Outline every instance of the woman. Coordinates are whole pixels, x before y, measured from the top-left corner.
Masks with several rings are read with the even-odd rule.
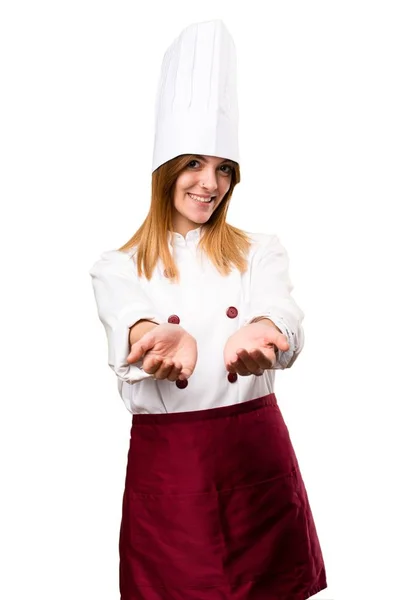
[[[245,233],[225,222],[234,186],[240,181],[235,104],[234,48],[229,34],[221,21],[197,24],[186,29],[165,55],[158,97],[158,113],[153,169],[151,205],[148,216],[133,238],[119,250],[106,251],[90,270],[100,318],[107,332],[110,365],[117,374],[120,394],[133,416],[120,531],[120,600],[259,600],[304,600],[326,587],[324,563],[306,491],[292,444],[273,391],[275,370],[291,367],[303,348],[302,312],[292,298],[287,253],[275,235]]]

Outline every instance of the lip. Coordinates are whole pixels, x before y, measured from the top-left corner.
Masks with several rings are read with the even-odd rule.
[[[196,193],[190,192],[187,194],[191,194],[204,198],[211,198],[209,197],[213,198],[215,196],[211,195],[207,195]]]

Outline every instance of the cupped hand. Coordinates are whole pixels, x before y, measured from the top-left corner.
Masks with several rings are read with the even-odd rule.
[[[275,326],[261,322],[257,322],[243,327],[228,338],[224,350],[224,360],[227,370],[232,373],[236,373],[242,376],[255,375],[262,375],[264,370],[273,368],[276,361],[276,352],[279,350],[285,351],[289,349],[289,343],[286,336],[278,330]]]
[[[131,350],[127,358],[127,363],[134,363],[143,358],[142,367],[146,373],[153,374],[156,379],[167,379],[174,382],[178,379],[188,379],[193,373],[197,360],[197,343],[194,337],[189,334],[185,329],[176,324],[165,323],[153,328],[139,340],[131,346]]]

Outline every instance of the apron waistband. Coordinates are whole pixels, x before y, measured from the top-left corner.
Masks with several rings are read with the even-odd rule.
[[[193,422],[213,419],[224,418],[247,413],[264,407],[277,405],[276,397],[274,393],[273,393],[251,400],[231,405],[208,409],[185,412],[146,414],[134,414],[132,418],[132,425],[158,425],[185,422]]]

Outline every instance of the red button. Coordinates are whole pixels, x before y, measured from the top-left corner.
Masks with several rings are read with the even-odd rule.
[[[237,317],[238,313],[238,311],[236,307],[235,307],[232,306],[227,309],[226,313],[229,318],[233,318]]]
[[[187,379],[183,380],[178,380],[180,379],[176,380],[176,385],[179,389],[183,389],[187,387],[188,383],[188,381]]]
[[[229,373],[227,377],[228,381],[232,383],[236,382],[238,377],[237,373]]]
[[[179,324],[180,322],[180,318],[176,315],[171,315],[168,319],[168,323]]]

